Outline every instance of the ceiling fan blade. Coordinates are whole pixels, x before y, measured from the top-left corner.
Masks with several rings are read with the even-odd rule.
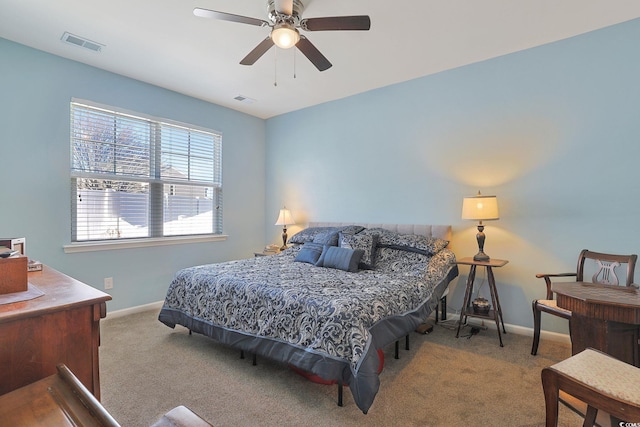
[[[331,67],[332,65],[322,53],[304,36],[302,34],[296,46],[316,67],[320,71],[324,71]]]
[[[262,56],[274,45],[272,38],[268,37],[259,44],[244,58],[240,62],[241,65],[252,65]]]
[[[211,10],[199,8],[195,8],[193,11],[194,15],[199,17],[215,19],[248,24],[258,26],[269,26],[269,23],[266,21],[254,18],[237,15]]]
[[[275,0],[275,10],[280,13],[291,16],[293,13],[293,0]]]
[[[330,17],[310,18],[301,20],[300,25],[301,28],[307,31],[321,31],[344,30],[369,30],[371,25],[370,17],[366,15],[361,15],[357,16],[344,16]]]

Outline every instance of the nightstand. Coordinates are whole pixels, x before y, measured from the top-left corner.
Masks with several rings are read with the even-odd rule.
[[[459,259],[456,263],[460,265],[470,265],[470,270],[467,281],[463,306],[461,310],[459,323],[457,328],[456,339],[459,335],[461,325],[470,317],[494,320],[495,322],[501,347],[503,347],[502,338],[500,328],[502,325],[502,332],[506,334],[502,313],[493,273],[493,267],[501,267],[507,264],[508,260],[494,259],[487,261],[477,261],[470,257]],[[485,268],[490,291],[492,308],[487,312],[483,312],[475,311],[471,303],[476,272],[478,266]]]
[[[265,256],[274,255],[280,252],[254,252],[254,257],[260,257]]]

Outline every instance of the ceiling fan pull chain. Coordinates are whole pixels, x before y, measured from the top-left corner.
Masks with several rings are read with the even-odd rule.
[[[296,50],[298,50],[294,48],[293,50],[294,68],[293,78],[295,79],[297,78],[296,71],[297,67],[297,63],[296,58],[297,60]]]
[[[274,87],[277,87],[277,52],[278,48],[274,49]]]

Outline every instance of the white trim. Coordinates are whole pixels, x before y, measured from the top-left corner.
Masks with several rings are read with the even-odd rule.
[[[118,310],[112,312],[108,312],[106,319],[110,319],[122,317],[128,315],[151,310],[161,310],[164,300],[147,304]],[[565,334],[541,330],[541,340],[547,340],[561,343],[571,345],[570,335]],[[513,333],[518,335],[533,336],[533,329],[516,325],[505,324],[505,328],[508,333]],[[479,319],[475,318],[468,318],[470,324],[480,327],[481,323],[477,323]],[[495,324],[492,322],[485,322],[484,327],[495,330]],[[447,312],[447,321],[454,318],[457,314],[453,313]]]
[[[229,235],[204,235],[202,236],[184,236],[138,239],[126,239],[83,242],[76,242],[63,246],[64,253],[75,253],[97,251],[136,248],[162,246],[169,245],[193,243],[198,243],[214,241],[226,241]]]
[[[541,329],[540,338],[542,340],[548,340],[571,345],[570,335],[566,334],[542,330]],[[505,330],[509,333],[526,336],[533,338],[533,328],[526,327],[515,325],[505,323]],[[484,320],[477,318],[468,317],[467,323],[473,326],[483,327],[489,329],[496,330],[496,326],[494,320]],[[460,313],[447,312],[447,322],[451,319],[455,319],[457,325]]]
[[[153,310],[160,310],[164,302],[165,301],[158,301],[151,303],[147,304],[118,310],[112,312],[108,312],[105,320],[118,318],[124,316],[138,313]]]

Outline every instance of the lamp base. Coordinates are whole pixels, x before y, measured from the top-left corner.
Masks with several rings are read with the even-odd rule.
[[[287,245],[286,244],[288,236],[287,233],[286,224],[283,228],[282,238],[283,244],[281,248],[280,247],[280,251],[283,251],[287,249]]]
[[[485,252],[480,251],[473,257],[474,261],[490,261],[490,257],[484,253]]]

